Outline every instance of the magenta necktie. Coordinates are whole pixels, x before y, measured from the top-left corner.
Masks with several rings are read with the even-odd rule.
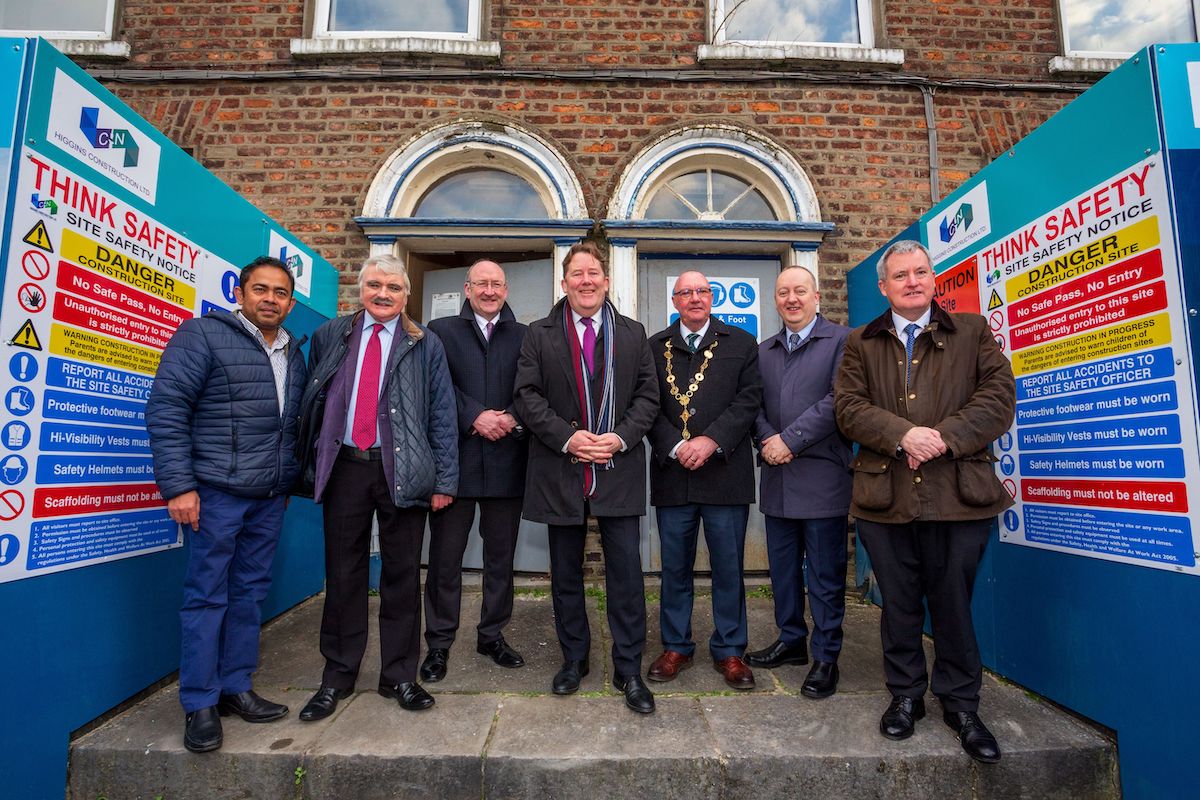
[[[583,356],[590,375],[594,371],[594,353],[596,342],[596,337],[592,318],[583,318],[582,321],[585,327],[582,343]]]
[[[493,322],[489,321],[486,325],[486,330],[485,337],[489,342],[494,330],[494,326]]]
[[[381,355],[381,343],[380,334],[384,326],[375,322],[370,340],[367,345],[361,368],[352,429],[352,440],[356,447],[363,450],[370,449],[376,441]]]

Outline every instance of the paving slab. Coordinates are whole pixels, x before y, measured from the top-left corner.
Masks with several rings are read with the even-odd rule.
[[[496,695],[441,695],[433,708],[418,712],[405,711],[395,702],[372,692],[358,692],[345,710],[334,719],[304,757],[304,798],[353,798],[357,800],[389,800],[393,798],[430,797],[479,800],[482,790],[481,757],[501,699]]]
[[[484,795],[489,798],[521,798],[544,797],[560,799],[609,797],[720,798],[721,760],[696,700],[689,698],[659,698],[656,714],[638,715],[626,708],[622,697],[574,697],[558,698],[509,697],[503,703],[486,757]]]
[[[72,744],[67,796],[81,800],[94,800],[102,796],[114,800],[152,800],[158,797],[180,800],[291,798],[294,794],[295,769],[301,765],[304,753],[318,741],[320,730],[298,721],[296,714],[307,698],[306,691],[272,692],[268,698],[290,706],[288,717],[271,723],[249,724],[236,717],[222,718],[224,742],[221,750],[202,754],[187,753],[183,745],[183,712],[178,700],[177,685],[160,691]]]

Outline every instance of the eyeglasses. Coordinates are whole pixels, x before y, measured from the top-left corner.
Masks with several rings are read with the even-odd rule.
[[[475,281],[470,281],[470,284],[473,288],[481,290],[490,289],[499,290],[505,288],[507,282],[495,280],[479,280]]]
[[[676,290],[672,292],[672,296],[689,299],[694,295],[701,298],[711,295],[712,291],[710,287],[702,287],[695,289],[689,288]]]

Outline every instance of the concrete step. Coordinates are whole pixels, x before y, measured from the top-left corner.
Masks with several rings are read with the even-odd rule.
[[[1004,750],[1002,763],[986,767],[970,760],[941,720],[940,705],[929,697],[929,714],[907,742],[891,742],[878,734],[878,720],[889,699],[883,688],[876,607],[850,604],[838,694],[816,702],[798,694],[807,667],[756,670],[757,689],[735,693],[710,666],[704,643],[712,628],[709,599],[698,593],[694,626],[701,657],[672,684],[654,684],[659,710],[649,717],[633,714],[611,687],[608,634],[598,597],[588,600],[593,633],[592,671],[575,697],[555,697],[548,690],[560,660],[547,593],[536,588],[519,595],[506,637],[528,660],[525,669],[503,670],[475,652],[473,622],[478,618],[479,594],[464,595],[463,623],[444,681],[427,686],[438,701],[429,712],[409,713],[377,694],[379,650],[373,635],[356,692],[329,720],[304,725],[295,716],[318,685],[322,662],[316,647],[322,598],[307,602],[267,626],[255,690],[292,708],[286,720],[259,726],[226,717],[223,749],[206,755],[189,754],[182,746],[182,715],[175,686],[163,690],[76,741],[72,746],[68,796],[77,800],[269,799],[498,798],[806,798],[1119,798],[1116,746],[1097,731],[1017,687],[986,676],[981,713]],[[751,647],[763,647],[775,636],[770,598],[750,597]],[[652,604],[646,666],[658,652],[657,606]]]

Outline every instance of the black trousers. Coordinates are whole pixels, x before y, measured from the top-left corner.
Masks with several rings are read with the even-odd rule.
[[[501,638],[502,630],[511,618],[513,605],[513,566],[521,515],[522,498],[460,498],[444,509],[430,515],[430,535],[429,558],[424,597],[425,621],[425,639],[429,648],[449,648],[455,640],[460,618],[462,578],[462,561],[478,505],[480,515],[479,528],[483,544],[483,589],[482,608],[477,631],[477,644],[488,644]]]
[[[637,516],[597,517],[605,561],[607,618],[613,639],[612,660],[617,674],[628,676],[640,674],[646,635],[646,606],[640,554],[640,524]],[[583,580],[583,559],[587,524],[561,526],[548,525],[553,605],[556,629],[565,660],[587,660],[591,641],[585,603]]]
[[[916,521],[905,524],[884,524],[858,520],[857,525],[883,597],[881,630],[886,686],[894,696],[921,697],[930,685],[922,642],[925,608],[923,600],[928,603],[935,649],[931,688],[947,712],[978,711],[983,668],[971,616],[971,600],[976,572],[988,542],[992,523],[990,519],[954,522]]]
[[[379,623],[382,656],[380,678],[381,686],[415,681],[420,642],[420,554],[427,514],[426,508],[398,508],[393,502],[381,461],[364,461],[338,456],[323,496],[326,571],[326,596],[321,625],[320,648],[326,662],[322,680],[328,686],[345,690],[354,686],[367,642],[368,616],[369,558],[372,515],[378,518],[382,564]]]

